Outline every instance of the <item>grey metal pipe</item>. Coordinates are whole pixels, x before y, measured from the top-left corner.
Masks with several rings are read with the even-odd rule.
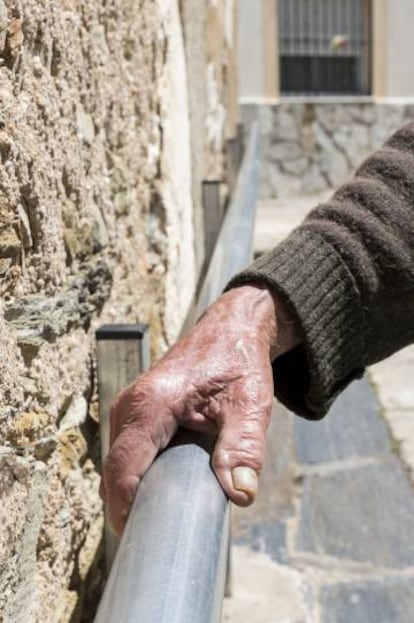
[[[259,129],[256,122],[252,127],[249,140],[237,181],[232,200],[226,213],[205,279],[198,298],[196,309],[196,315],[200,315],[204,310],[222,291],[226,284],[233,275],[249,264],[252,258],[254,227],[256,209],[259,161]]]
[[[182,433],[179,441],[160,456],[144,478],[134,502],[126,528],[120,544],[96,618],[96,622],[149,623],[198,623],[219,621],[223,594],[227,548],[228,502],[209,466],[209,450],[190,441],[192,436]]]
[[[220,617],[224,588],[229,526],[229,504],[210,466],[212,440],[202,435],[181,431],[171,446],[160,455],[145,475],[139,488],[106,585],[96,618],[94,623],[218,623]],[[234,196],[223,223],[196,309],[198,315],[218,295],[232,274],[244,267],[251,259],[258,170],[258,129],[254,126],[236,186]]]

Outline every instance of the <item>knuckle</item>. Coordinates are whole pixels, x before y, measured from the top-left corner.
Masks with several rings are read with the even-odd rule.
[[[241,448],[228,449],[228,450],[220,448],[215,453],[212,460],[212,466],[214,470],[224,470],[233,468],[234,466],[241,465],[252,468],[257,472],[260,473],[263,463],[263,456],[261,451],[255,452]]]
[[[211,462],[213,469],[216,470],[226,469],[230,467],[229,454],[227,451],[222,448],[217,448],[213,455]]]
[[[149,373],[142,375],[130,388],[129,394],[127,399],[129,407],[139,411],[162,401],[171,396],[173,385],[173,375],[155,369]]]
[[[103,469],[105,485],[110,487],[114,481],[118,480],[120,476],[123,472],[128,462],[127,458],[124,452],[120,451],[111,451],[108,456],[104,464]]]
[[[151,375],[144,379],[140,389],[144,399],[162,401],[166,398],[169,398],[173,392],[174,382],[174,375],[162,370],[154,369]]]
[[[153,405],[158,393],[156,387],[152,378],[146,378],[142,377],[133,383],[119,394],[111,405],[109,414],[111,425],[119,425],[124,426],[132,423],[133,421],[141,419],[142,415]]]
[[[266,424],[261,417],[250,417],[245,419],[244,419],[226,433],[223,437],[223,445],[227,447],[243,449],[254,452],[263,447],[265,441],[266,429]]]
[[[115,401],[110,405],[109,416],[110,424],[113,425],[117,420],[119,416],[118,413],[118,403],[119,402]]]
[[[250,452],[239,451],[235,454],[233,458],[234,464],[241,465],[252,468],[257,472],[260,473],[263,465],[263,457],[261,453],[254,454]]]
[[[245,465],[254,469],[260,471],[263,463],[263,459],[265,440],[265,432],[262,426],[253,426],[249,425],[228,434],[222,439],[217,448],[213,458],[213,468],[224,469],[239,464]]]
[[[255,436],[242,436],[239,440],[235,448],[235,452],[245,455],[250,455],[255,456],[261,453],[263,446],[263,440]]]

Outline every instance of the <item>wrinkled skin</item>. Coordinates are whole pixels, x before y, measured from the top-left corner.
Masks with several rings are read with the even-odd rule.
[[[222,296],[210,307],[191,331],[174,345],[160,361],[123,391],[114,402],[110,412],[111,432],[110,439],[111,449],[105,464],[101,492],[107,506],[111,525],[118,534],[122,533],[136,488],[159,451],[167,445],[179,427],[216,434],[217,440],[212,458],[212,466],[220,483],[231,500],[237,505],[246,506],[253,501],[257,487],[257,479],[262,467],[266,432],[269,422],[273,393],[271,361],[276,354],[286,351],[295,340],[290,322],[277,323],[276,318],[286,319],[286,311],[265,286],[254,284],[233,289]]]

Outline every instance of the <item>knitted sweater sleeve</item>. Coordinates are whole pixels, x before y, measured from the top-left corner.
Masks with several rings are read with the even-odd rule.
[[[261,257],[247,269],[233,278],[228,288],[254,281],[264,282],[283,299],[298,323],[302,344],[276,359],[273,364],[275,395],[296,413],[310,419],[318,419],[324,416],[336,396],[354,379],[362,375],[364,368],[414,341],[414,122],[405,126],[390,138],[383,148],[371,155],[357,171],[355,177],[339,189],[327,203],[316,207],[293,233],[271,252]]]

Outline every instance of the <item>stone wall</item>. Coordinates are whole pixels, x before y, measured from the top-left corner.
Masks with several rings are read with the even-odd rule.
[[[138,0],[110,0],[103,2],[72,0],[0,0],[0,534],[0,620],[9,623],[90,621],[100,591],[102,510],[98,494],[99,474],[98,417],[93,338],[95,328],[106,321],[150,323],[153,355],[159,354],[175,339],[192,298],[203,257],[201,182],[205,176],[225,177],[223,146],[236,120],[231,28],[234,8],[231,0]]]
[[[383,143],[389,135],[404,123],[413,120],[414,105],[401,103],[362,103],[354,102],[332,103],[311,101],[307,102],[290,102],[286,101],[276,105],[244,105],[242,115],[248,126],[256,117],[260,122],[262,142],[261,171],[261,182],[260,193],[262,198],[284,197],[295,195],[317,193],[336,187],[348,179],[363,160]]]

